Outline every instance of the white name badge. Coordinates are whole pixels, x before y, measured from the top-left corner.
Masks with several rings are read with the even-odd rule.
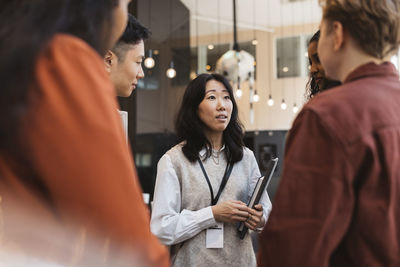
[[[206,248],[223,248],[223,223],[218,223],[212,227],[208,228],[206,231]]]

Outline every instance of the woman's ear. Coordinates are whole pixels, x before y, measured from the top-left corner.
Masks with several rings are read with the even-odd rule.
[[[110,73],[112,68],[116,62],[116,57],[114,53],[112,51],[108,50],[106,53],[106,54],[103,59],[105,66],[107,72]]]

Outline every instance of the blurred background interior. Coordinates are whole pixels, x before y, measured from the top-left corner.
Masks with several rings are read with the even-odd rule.
[[[138,87],[130,98],[119,99],[122,110],[129,111],[128,133],[143,191],[152,197],[156,175],[157,163],[161,156],[176,143],[174,128],[175,117],[186,85],[199,73],[221,71],[217,64],[219,59],[229,67],[229,51],[233,49],[234,41],[234,31],[233,0],[133,0],[130,6],[130,12],[152,31],[152,38],[145,44],[147,58],[144,63],[145,78],[141,80]],[[239,109],[239,116],[246,130],[244,143],[255,153],[261,172],[265,171],[265,162],[272,157],[278,157],[280,161],[268,190],[272,202],[281,172],[285,138],[294,118],[305,102],[305,87],[308,80],[309,67],[307,49],[308,40],[318,29],[322,13],[316,0],[236,0],[236,16],[237,42],[240,51],[245,51],[247,56],[240,67],[239,73],[224,73],[239,76],[241,70],[246,70],[240,82],[232,81]],[[399,53],[391,59],[395,66],[399,67]]]

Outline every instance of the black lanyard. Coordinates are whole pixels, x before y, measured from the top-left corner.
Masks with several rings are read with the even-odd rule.
[[[223,190],[226,185],[231,173],[233,166],[233,164],[227,163],[227,164],[224,175],[222,179],[220,187],[217,194],[215,198],[214,199],[214,195],[212,187],[210,181],[202,163],[202,162],[199,158],[198,161],[203,172],[205,178],[208,184],[210,190],[211,196],[211,205],[215,205],[217,203],[220,196]]]

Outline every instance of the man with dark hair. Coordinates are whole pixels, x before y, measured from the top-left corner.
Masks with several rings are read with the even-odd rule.
[[[294,122],[286,146],[284,168],[279,188],[274,199],[274,205],[268,223],[260,239],[259,266],[341,266],[400,266],[400,84],[398,72],[388,60],[393,53],[398,50],[400,39],[400,0],[319,0],[324,12],[321,24],[321,35],[318,45],[318,54],[327,76],[332,79],[342,81],[342,85],[318,94],[307,103]]]
[[[145,55],[144,44],[144,40],[148,39],[150,35],[150,31],[139,22],[133,15],[129,14],[128,17],[128,22],[124,32],[114,47],[110,50],[108,50],[104,58],[104,62],[106,66],[106,71],[109,72],[111,80],[115,87],[117,96],[124,97],[128,97],[131,95],[132,91],[136,89],[138,81],[144,77],[144,73],[142,68],[142,64]],[[128,112],[124,111],[119,111],[127,139],[128,137]]]
[[[104,61],[106,66],[106,70],[110,73],[110,77],[115,87],[117,95],[123,97],[129,97],[134,89],[137,88],[138,80],[144,78],[144,73],[142,67],[142,62],[144,59],[144,40],[148,39],[150,35],[149,30],[140,23],[134,16],[129,14],[127,27],[115,46],[105,54]]]

